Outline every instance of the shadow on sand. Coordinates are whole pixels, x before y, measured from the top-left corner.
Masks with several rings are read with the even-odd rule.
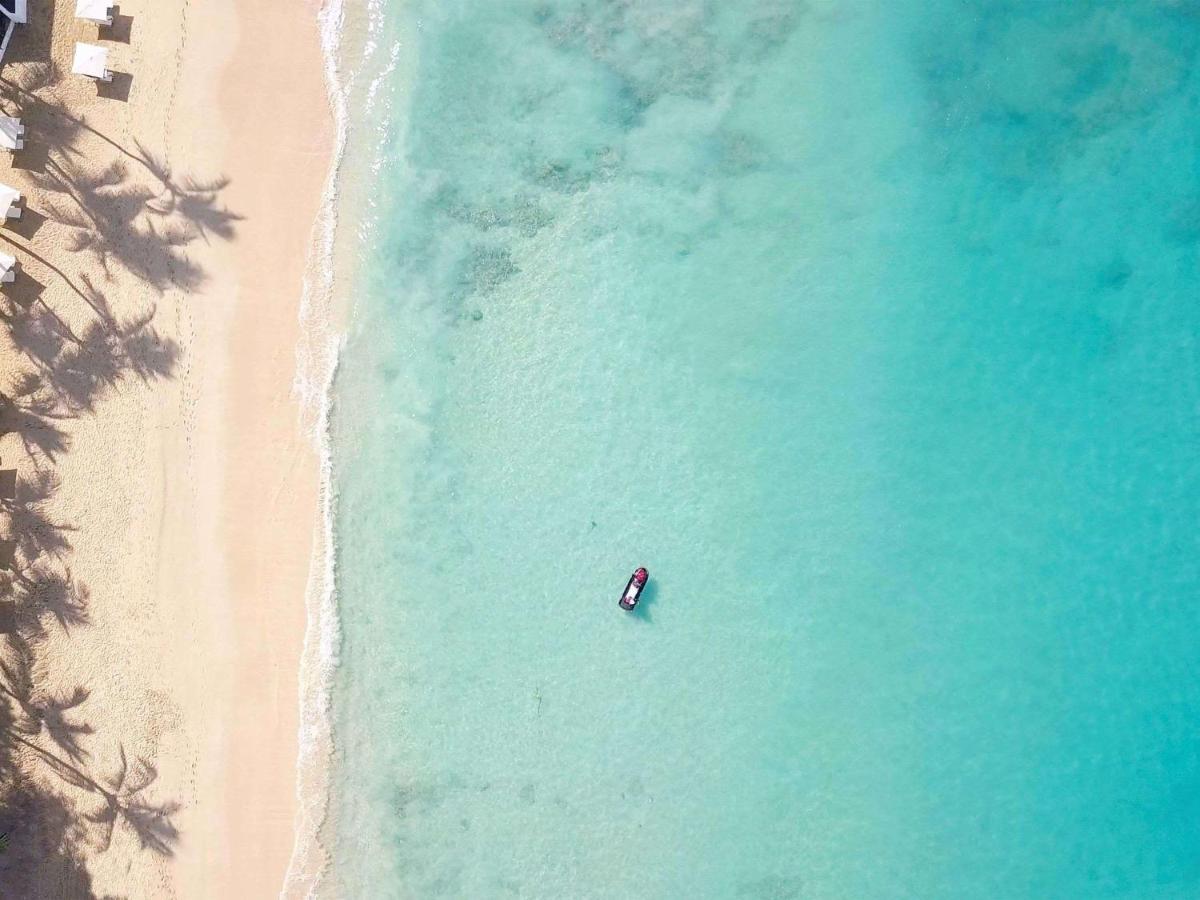
[[[126,754],[126,741],[105,732],[103,721],[88,715],[92,686],[49,687],[51,641],[60,655],[64,641],[93,622],[91,591],[73,573],[74,522],[63,521],[54,497],[63,489],[55,467],[71,449],[72,420],[96,415],[113,392],[176,377],[182,347],[154,323],[157,298],[168,291],[192,292],[205,283],[206,272],[187,252],[195,241],[232,240],[239,217],[219,202],[228,180],[175,174],[167,162],[136,142],[126,147],[67,108],[55,95],[63,74],[51,61],[53,15],[38,16],[15,35],[0,81],[0,106],[6,114],[20,114],[32,139],[13,161],[33,183],[38,207],[0,232],[0,245],[19,259],[18,280],[0,290],[0,352],[16,363],[0,381],[0,442],[5,464],[19,469],[16,499],[0,502],[0,539],[15,542],[15,558],[0,573],[0,599],[8,611],[0,644],[0,897],[97,897],[87,868],[89,858],[107,851],[119,832],[133,837],[144,852],[169,857],[178,841],[178,801],[161,796],[154,761]],[[127,100],[133,78],[119,73],[100,92],[109,99]],[[132,18],[118,14],[100,39],[129,41]],[[52,225],[56,240],[38,241]],[[103,145],[110,159],[94,152]]]
[[[119,6],[113,6],[111,10],[112,16],[112,22],[111,26],[102,27],[97,31],[101,41],[130,44],[132,36],[133,20],[132,16],[122,14]]]

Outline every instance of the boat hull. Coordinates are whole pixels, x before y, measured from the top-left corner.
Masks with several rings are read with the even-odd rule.
[[[635,571],[628,581],[626,586],[619,600],[619,604],[621,608],[627,611],[631,611],[635,609],[638,603],[648,581],[648,575],[640,582],[638,582],[638,572]]]

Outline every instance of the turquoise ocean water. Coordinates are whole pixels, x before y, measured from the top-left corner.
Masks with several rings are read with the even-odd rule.
[[[1188,898],[1200,896],[1200,372],[1200,4],[1189,0],[890,0],[392,1],[355,14],[372,29],[356,74],[345,184],[370,199],[355,227],[354,309],[336,386],[333,428],[341,649],[332,706],[336,747],[326,897],[607,898]],[[616,596],[639,563],[654,580],[638,614],[621,613]]]

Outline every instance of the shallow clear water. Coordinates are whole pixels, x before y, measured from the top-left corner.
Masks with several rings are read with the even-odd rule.
[[[361,223],[353,325],[335,392],[338,586],[343,638],[334,707],[337,750],[329,896],[599,898],[1192,897],[1200,893],[1199,654],[1200,390],[1196,350],[1200,256],[1200,5],[1189,2],[786,1],[409,2],[380,7],[359,90],[358,149],[343,177],[373,200]],[[648,565],[654,582],[636,615],[615,606],[630,570]]]

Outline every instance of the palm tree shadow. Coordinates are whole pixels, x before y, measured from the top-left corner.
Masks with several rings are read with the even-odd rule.
[[[27,375],[24,393],[41,399],[40,415],[44,418],[53,411],[66,417],[94,410],[96,402],[129,375],[146,383],[172,377],[181,356],[181,347],[174,339],[159,332],[152,326],[153,310],[125,323],[119,323],[107,317],[94,319],[79,334],[67,333],[52,312],[44,308],[32,314],[17,317],[8,323],[12,344],[40,370],[37,379]],[[92,308],[103,309],[101,299],[94,299]],[[92,289],[91,282],[85,279],[85,288]]]
[[[16,782],[6,794],[4,803],[0,805],[0,832],[9,836],[12,842],[0,858],[0,883],[6,896],[32,898],[55,896],[96,900],[79,835],[78,817],[67,799],[24,780]]]
[[[71,693],[46,697],[38,708],[42,725],[50,738],[69,758],[77,763],[81,762],[89,755],[80,742],[81,737],[92,734],[94,730],[90,724],[84,721],[73,721],[68,714],[89,699],[90,692],[87,688],[77,685]]]
[[[141,847],[165,856],[172,856],[179,833],[171,818],[183,807],[176,801],[150,801],[143,795],[158,779],[157,769],[147,760],[138,757],[131,767],[122,744],[119,748],[119,762],[116,772],[100,781],[90,781],[90,785],[103,797],[104,805],[102,810],[84,817],[100,826],[103,832],[100,842],[101,853],[110,847],[115,824],[121,820],[137,834]]]
[[[69,570],[64,565],[62,572],[37,562],[20,573],[16,580],[23,603],[22,611],[35,619],[37,624],[31,622],[31,631],[45,632],[52,618],[64,632],[91,623],[88,608],[90,592],[87,586],[74,580]]]
[[[41,378],[35,373],[26,373],[18,379],[15,389],[9,394],[0,393],[0,436],[7,433],[17,433],[31,457],[35,452],[51,462],[60,454],[66,451],[69,445],[67,433],[56,423],[56,403],[41,390]]]
[[[23,720],[12,724],[25,734],[35,735],[44,730],[47,736],[69,759],[78,764],[89,755],[80,740],[95,730],[88,722],[73,721],[73,712],[89,698],[90,690],[78,685],[69,693],[47,695],[39,691],[33,671],[34,659],[31,645],[27,641],[19,640],[14,643],[14,652],[10,662],[0,661],[0,670],[7,684],[0,684],[0,690],[19,705]]]
[[[42,554],[59,557],[71,547],[70,533],[75,530],[74,526],[52,520],[45,512],[44,506],[58,488],[58,477],[50,471],[41,471],[19,480],[18,491],[19,501],[3,508],[3,518],[7,532],[15,539],[27,558],[31,560]]]
[[[56,653],[61,634],[90,624],[88,586],[72,576],[71,555],[75,528],[55,502],[54,464],[72,449],[70,421],[94,413],[105,398],[124,388],[174,378],[182,362],[184,346],[172,336],[173,325],[156,319],[157,297],[170,290],[195,291],[208,277],[202,262],[188,251],[205,243],[234,240],[241,217],[224,204],[228,178],[202,179],[177,171],[139,144],[122,145],[74,111],[64,91],[64,75],[51,60],[52,25],[64,17],[44,15],[18,30],[0,80],[0,113],[21,116],[33,140],[13,161],[33,188],[39,204],[11,226],[4,242],[21,260],[22,276],[0,295],[0,357],[22,361],[0,378],[0,435],[5,437],[5,463],[20,439],[28,464],[20,467],[16,499],[0,506],[0,535],[14,555],[0,572],[0,593],[7,616],[0,640],[0,897],[95,897],[87,867],[88,858],[108,850],[116,830],[129,832],[145,852],[170,857],[178,843],[180,803],[166,796],[153,760],[113,745],[106,756],[102,720],[89,717],[89,685],[51,680],[43,653]],[[128,38],[129,16],[121,16],[109,39]],[[107,94],[122,99],[131,82],[127,75]]]

